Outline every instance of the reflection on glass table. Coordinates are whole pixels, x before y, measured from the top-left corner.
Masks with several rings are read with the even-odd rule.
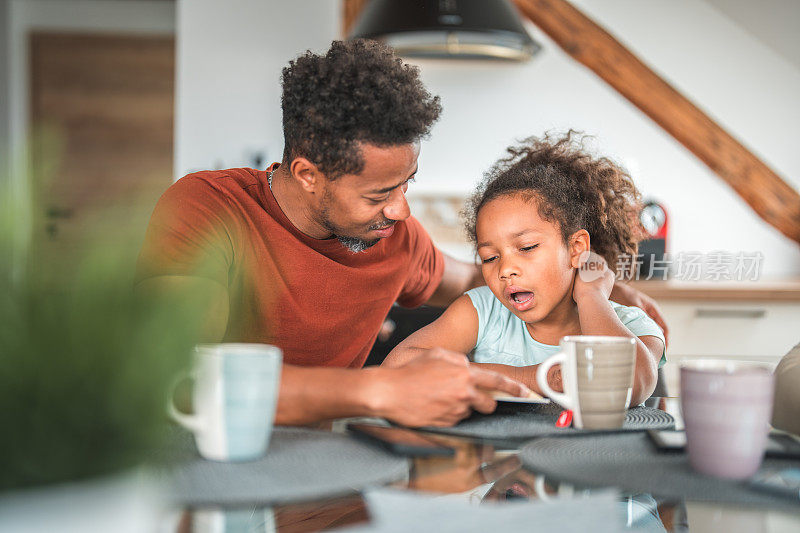
[[[525,501],[546,505],[554,500],[580,502],[581,498],[609,490],[575,486],[524,468],[517,455],[517,444],[497,442],[488,443],[469,439],[425,433],[426,437],[454,449],[453,457],[435,456],[410,459],[408,479],[390,486],[394,488],[425,494],[434,500],[438,498],[460,499],[475,506]],[[361,495],[353,495],[313,502],[303,502],[271,507],[254,505],[231,509],[215,507],[175,510],[165,522],[163,531],[221,533],[244,531],[265,532],[300,532],[323,531],[369,523],[371,515]],[[625,493],[620,492],[618,512],[629,531],[707,532],[722,531],[735,533],[800,531],[800,504],[797,511],[663,499],[644,493]],[[678,398],[652,398],[647,405],[669,412],[675,418],[677,428],[683,428]],[[335,424],[334,431],[343,431],[344,425]]]

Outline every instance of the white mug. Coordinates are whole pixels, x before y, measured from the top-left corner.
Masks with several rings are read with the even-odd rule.
[[[194,414],[190,415],[177,410],[171,398],[168,403],[168,413],[178,423],[193,433],[200,454],[205,458],[218,461],[246,461],[261,458],[266,452],[277,405],[282,358],[282,351],[274,346],[262,344],[211,344],[196,346],[194,356],[194,365],[188,376],[182,376],[177,382],[190,376],[195,381],[192,394]]]
[[[576,428],[599,429],[620,428],[624,421],[625,413],[630,404],[635,366],[636,343],[634,338],[606,336],[579,336],[564,336],[560,342],[560,352],[540,363],[536,376],[539,387],[549,397],[564,407],[573,411],[573,424]],[[549,368],[560,363],[564,393],[554,391],[546,381]]]

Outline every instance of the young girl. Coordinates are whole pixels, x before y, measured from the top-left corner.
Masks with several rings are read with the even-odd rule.
[[[642,402],[652,394],[656,384],[657,368],[665,362],[665,339],[660,327],[639,308],[622,306],[608,299],[616,277],[611,271],[621,255],[635,256],[641,229],[638,223],[640,194],[625,171],[606,158],[595,158],[584,151],[580,140],[572,131],[560,140],[530,138],[518,147],[509,148],[510,156],[498,162],[489,172],[467,206],[467,230],[476,245],[486,286],[472,289],[455,301],[438,320],[408,337],[389,354],[384,365],[399,366],[416,356],[420,349],[439,347],[471,355],[474,362],[523,382],[533,390],[541,393],[535,378],[538,364],[558,351],[559,340],[566,335],[603,335],[637,337],[636,367],[631,406]],[[548,374],[548,382],[555,390],[562,390],[558,367]],[[587,257],[595,260],[604,270],[588,269]]]

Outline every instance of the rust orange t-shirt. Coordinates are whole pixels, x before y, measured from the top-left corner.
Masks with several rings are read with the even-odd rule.
[[[307,366],[362,367],[385,317],[395,301],[406,307],[415,307],[427,301],[440,282],[444,267],[443,254],[436,249],[427,233],[413,217],[396,224],[394,233],[362,253],[351,253],[336,239],[313,239],[295,228],[278,205],[267,183],[267,172],[243,168],[215,171],[205,171],[187,175],[172,185],[157,203],[148,228],[137,266],[137,281],[160,275],[197,275],[213,279],[228,288],[230,311],[224,342],[254,342],[274,344],[284,350],[284,363]]]

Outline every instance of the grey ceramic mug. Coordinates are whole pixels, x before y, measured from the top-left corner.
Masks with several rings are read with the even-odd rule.
[[[560,342],[561,351],[541,363],[537,371],[537,382],[544,393],[562,406],[573,411],[573,424],[576,428],[597,429],[612,429],[622,427],[631,398],[635,366],[636,342],[634,338],[607,336],[564,336]],[[561,364],[564,393],[553,391],[546,382],[549,368],[556,364]]]
[[[681,403],[687,438],[687,449],[690,463],[695,470],[713,476],[732,479],[744,479],[754,474],[761,464],[766,446],[771,418],[774,387],[774,377],[770,367],[762,363],[722,360],[701,359],[682,363],[680,368],[681,390]]]

